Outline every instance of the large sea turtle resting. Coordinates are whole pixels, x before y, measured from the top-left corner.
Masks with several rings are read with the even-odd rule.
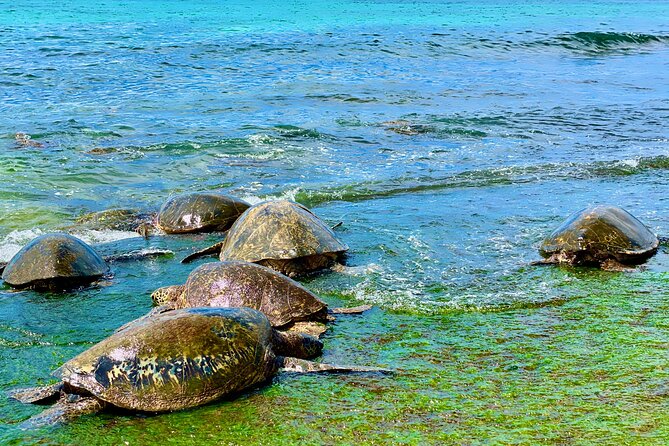
[[[622,208],[608,205],[597,205],[579,211],[573,214],[556,229],[542,244],[539,253],[546,259],[537,263],[542,264],[565,263],[573,265],[588,265],[610,270],[624,270],[629,268],[625,265],[634,265],[642,263],[655,254],[658,248],[659,240],[652,232],[637,219]]]
[[[101,278],[109,273],[109,268],[107,264],[94,249],[76,237],[63,233],[53,233],[40,236],[34,239],[21,249],[10,261],[6,266],[2,274],[2,279],[8,284],[16,288],[29,288],[39,290],[49,289],[53,290],[70,288],[90,283]]]
[[[238,260],[261,264],[292,277],[337,265],[349,247],[338,240],[331,229],[320,219],[305,207],[297,203],[285,200],[260,203],[249,208],[237,219],[228,232],[225,240],[185,258],[184,263],[203,255],[220,251],[220,260]]]
[[[334,318],[330,314],[358,314],[372,307],[367,305],[357,307],[328,309],[325,303],[297,282],[266,267],[254,263],[235,261],[205,263],[191,272],[185,284],[159,288],[151,296],[156,304],[161,305],[153,313],[160,313],[170,309],[213,306],[218,307],[248,307],[256,309],[265,314],[274,328],[285,330],[291,328],[318,336],[325,331],[325,322]]]
[[[174,196],[167,200],[156,215],[127,209],[112,209],[84,215],[77,220],[77,224],[82,224],[95,228],[136,231],[142,235],[147,236],[156,229],[169,234],[227,231],[234,222],[250,205],[243,200],[223,194],[194,192]]]
[[[383,369],[329,365],[305,360],[320,355],[323,345],[317,338],[301,333],[275,331],[262,313],[249,308],[225,308],[208,307],[177,310],[149,318],[141,318],[65,363],[53,373],[62,381],[52,386],[12,391],[9,396],[25,403],[43,402],[60,397],[56,404],[27,422],[26,427],[55,423],[111,406],[134,411],[155,412],[173,411],[201,405],[267,381],[281,369],[298,372],[385,372]]]
[[[81,240],[71,235],[64,233],[48,233],[35,238],[14,255],[7,264],[0,264],[3,280],[12,287],[20,289],[51,290],[59,290],[75,288],[79,286],[89,284],[101,278],[110,276],[108,261],[136,260],[157,255],[171,254],[171,251],[158,249],[137,251],[102,257],[90,246]]]

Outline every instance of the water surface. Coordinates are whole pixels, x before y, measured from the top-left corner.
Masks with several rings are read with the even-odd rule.
[[[70,227],[79,215],[112,207],[130,207],[154,212],[172,194],[188,191],[224,191],[252,202],[286,197],[303,203],[331,224],[343,222],[337,233],[351,248],[347,263],[359,267],[356,274],[322,274],[302,281],[331,305],[375,304],[364,317],[341,317],[326,335],[323,361],[392,367],[397,376],[278,376],[271,384],[201,408],[161,416],[106,413],[84,417],[67,426],[22,432],[17,425],[43,409],[0,398],[0,442],[12,444],[148,444],[167,441],[177,444],[616,444],[665,444],[668,439],[669,372],[667,368],[669,260],[666,247],[635,273],[613,273],[584,268],[530,267],[542,239],[570,213],[593,203],[622,205],[660,235],[669,235],[667,187],[669,180],[669,2],[634,2],[354,1],[331,2],[149,1],[48,2],[20,0],[0,3],[0,260],[7,260],[35,235],[66,227],[107,254],[149,246],[173,249],[176,256],[135,263],[115,263],[112,283],[62,295],[0,290],[0,392],[50,381],[50,371],[151,308],[150,291],[185,279],[193,266],[178,264],[180,256],[217,240],[215,236],[156,237],[147,242],[132,234]],[[40,145],[19,146],[14,137],[20,131]]]

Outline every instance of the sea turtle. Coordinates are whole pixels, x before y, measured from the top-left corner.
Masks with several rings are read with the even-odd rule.
[[[172,251],[161,249],[145,249],[101,257],[92,247],[76,237],[65,233],[56,232],[42,235],[33,239],[17,253],[12,258],[8,263],[0,263],[0,269],[4,282],[17,289],[51,290],[55,291],[75,288],[82,285],[86,285],[101,278],[112,276],[107,262],[137,260],[161,255],[172,254]]]
[[[135,231],[143,224],[151,223],[154,217],[150,213],[138,211],[133,209],[109,209],[101,211],[94,212],[83,215],[76,220],[77,227],[84,227],[96,230],[100,230],[105,229],[123,231]]]
[[[2,279],[8,284],[16,288],[27,288],[39,290],[46,290],[66,289],[90,283],[108,274],[110,269],[107,264],[94,249],[76,237],[63,233],[49,233],[37,237],[25,246],[8,262],[2,274]]]
[[[330,314],[349,314],[360,313],[372,307],[368,305],[351,308],[337,308],[329,310],[325,303],[297,282],[266,267],[254,263],[235,261],[205,263],[191,272],[185,284],[159,288],[150,296],[160,306],[154,312],[162,312],[170,309],[181,308],[213,306],[218,307],[249,307],[265,313],[274,329],[294,329],[318,336],[326,330],[323,323],[333,318]]]
[[[187,262],[201,255],[220,251],[220,260],[239,260],[261,264],[292,277],[330,267],[337,264],[349,247],[338,240],[331,229],[320,219],[307,208],[297,203],[285,200],[264,202],[255,205],[246,210],[231,227],[225,240],[185,258],[182,262]]]
[[[633,265],[642,263],[655,254],[659,244],[658,238],[636,218],[620,207],[608,205],[598,205],[583,209],[571,215],[542,243],[540,254],[546,259],[537,263],[565,263],[573,265],[589,265],[611,270],[628,269],[623,265]]]
[[[250,205],[241,199],[222,194],[194,192],[174,196],[170,198],[163,204],[158,213],[154,214],[127,209],[112,209],[83,215],[76,222],[94,229],[109,229],[135,231],[146,238],[156,229],[169,234],[213,232],[218,231],[226,231],[234,222]]]
[[[169,234],[182,233],[226,231],[251,204],[240,199],[226,195],[211,193],[197,193],[189,193],[175,196],[167,200],[160,209],[156,221],[156,226],[161,230]]]
[[[301,333],[275,331],[261,312],[248,308],[205,307],[176,310],[153,317],[139,319],[70,360],[53,372],[62,382],[52,386],[12,391],[9,396],[25,403],[43,402],[60,395],[59,402],[27,422],[25,427],[56,423],[111,406],[133,411],[160,412],[179,410],[204,404],[230,394],[238,393],[252,386],[265,382],[281,369],[300,372],[353,372],[360,371],[385,372],[375,368],[339,366],[312,362],[304,359],[320,355],[323,345],[317,338]]]

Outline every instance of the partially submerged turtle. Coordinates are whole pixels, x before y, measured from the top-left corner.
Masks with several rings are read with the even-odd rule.
[[[94,212],[83,215],[76,220],[77,226],[84,226],[96,230],[100,230],[105,229],[123,231],[136,231],[140,226],[151,222],[154,217],[149,213],[139,211],[131,209],[109,209],[101,211]]]
[[[323,323],[333,318],[331,314],[353,314],[360,313],[372,307],[368,305],[351,308],[337,308],[329,310],[325,303],[297,282],[266,267],[253,263],[234,261],[208,263],[201,265],[191,272],[185,284],[159,288],[151,296],[154,301],[161,306],[153,312],[162,312],[170,309],[211,306],[216,307],[249,307],[260,311],[266,315],[273,327],[282,330],[291,328],[318,336],[326,330]]]
[[[634,265],[642,263],[655,254],[658,248],[659,240],[650,230],[631,214],[619,207],[607,205],[597,205],[579,211],[573,214],[564,222],[542,243],[540,254],[546,259],[538,263],[565,263],[573,265],[583,265],[598,266],[604,269],[615,270],[627,269],[626,265]]]
[[[61,379],[61,383],[51,386],[13,391],[11,397],[25,403],[36,403],[61,396],[56,404],[27,422],[28,426],[52,424],[111,406],[134,411],[153,412],[173,411],[201,405],[267,381],[281,369],[299,372],[328,372],[385,371],[377,368],[339,366],[312,362],[304,359],[320,355],[323,345],[317,338],[301,333],[275,331],[262,313],[249,308],[222,308],[209,307],[179,310],[138,320],[70,360],[53,373]]]
[[[109,268],[106,263],[94,249],[76,237],[63,233],[51,233],[42,235],[34,239],[21,249],[10,261],[6,266],[2,274],[2,279],[8,284],[16,288],[27,288],[40,290],[51,289],[65,289],[87,284],[101,278],[109,273]]]
[[[169,234],[194,233],[227,231],[234,222],[250,205],[243,200],[223,194],[194,192],[178,195],[170,198],[162,206],[158,213],[153,215],[149,213],[125,209],[113,209],[87,214],[79,218],[77,222],[93,228],[135,231],[147,238],[156,229]]]
[[[12,287],[20,289],[49,290],[65,290],[92,283],[101,278],[111,276],[107,262],[135,260],[173,253],[169,250],[157,249],[146,249],[102,257],[92,247],[76,237],[65,233],[49,233],[37,237],[32,240],[17,253],[12,258],[7,264],[0,264],[3,280]]]
[[[251,207],[243,213],[230,229],[225,240],[185,258],[184,263],[202,255],[220,251],[220,260],[238,260],[261,264],[292,277],[330,267],[337,264],[349,247],[338,240],[332,230],[320,219],[305,207],[297,203],[285,200],[264,202]]]
[[[250,204],[240,199],[226,195],[211,193],[189,193],[175,196],[164,203],[159,212],[156,221],[156,226],[161,230],[169,234],[180,233],[207,232],[224,231],[228,230],[241,214],[250,207]]]

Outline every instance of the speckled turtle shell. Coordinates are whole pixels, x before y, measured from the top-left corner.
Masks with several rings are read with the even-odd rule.
[[[53,373],[72,391],[85,390],[97,398],[114,406],[131,410],[157,412],[176,410],[200,405],[265,381],[278,371],[280,364],[276,356],[290,354],[301,357],[315,357],[322,351],[322,343],[311,336],[276,332],[262,313],[249,308],[220,308],[209,307],[179,310],[136,321],[67,362]],[[295,339],[300,344],[295,347]]]
[[[157,227],[167,233],[182,233],[201,232],[226,231],[250,205],[242,200],[225,195],[212,193],[188,193],[170,198],[160,209],[157,219]]]
[[[10,285],[16,288],[51,289],[62,289],[92,282],[108,273],[109,269],[106,263],[97,253],[94,249],[76,237],[63,233],[53,233],[40,236],[32,240],[15,255],[6,266],[1,278]]]
[[[222,247],[220,255],[221,260],[239,260],[258,263],[290,276],[302,274],[332,266],[349,247],[338,240],[331,229],[307,208],[295,202],[282,200],[261,203],[248,208],[232,226]]]
[[[624,264],[636,264],[645,261],[657,251],[659,240],[650,230],[631,214],[619,207],[607,205],[597,205],[579,211],[573,214],[554,231],[542,244],[540,251],[542,257],[561,256],[573,264],[596,264],[612,259]]]
[[[203,307],[207,306],[226,307],[248,307],[256,309],[265,314],[274,328],[282,328],[299,321],[325,321],[327,317],[327,305],[308,290],[295,281],[266,267],[252,263],[235,261],[205,263],[192,271],[184,285],[158,289],[151,297],[159,304],[171,304],[176,308]],[[162,297],[171,292],[171,296]]]

